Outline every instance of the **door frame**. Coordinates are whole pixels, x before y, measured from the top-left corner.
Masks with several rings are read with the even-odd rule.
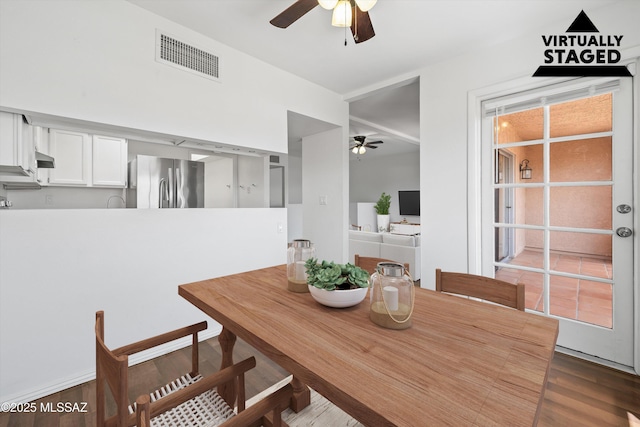
[[[509,175],[505,183],[513,183],[515,179],[514,159],[515,157],[513,153],[507,149],[498,149],[496,152],[496,158],[494,174],[499,174],[499,155],[505,159],[505,168],[503,172]],[[504,206],[505,211],[503,212],[505,216],[505,221],[500,221],[496,217],[494,222],[502,222],[512,224],[514,221],[514,216],[515,192],[513,188],[503,188],[505,202],[512,206]],[[506,256],[499,259],[495,259],[495,261],[501,261],[513,257],[515,252],[514,241],[514,228],[508,227],[503,229],[505,235],[505,245]],[[497,255],[499,248],[499,233],[497,228],[494,245]],[[500,190],[494,189],[494,213],[498,211],[496,208],[500,207],[496,199],[496,193]],[[494,180],[498,183],[499,177],[494,176]]]
[[[468,174],[467,186],[468,268],[470,274],[481,274],[483,261],[482,246],[482,217],[488,213],[483,211],[482,166],[482,149],[483,133],[492,131],[482,127],[482,102],[490,99],[535,89],[539,89],[554,84],[569,83],[577,78],[535,78],[526,76],[468,92],[467,99],[467,116],[468,120],[467,131],[467,166]],[[634,302],[633,306],[634,342],[633,368],[636,374],[640,375],[640,320],[640,262],[637,256],[634,260],[633,286]],[[640,49],[627,56],[635,59],[626,61],[633,76],[633,111],[640,111],[640,87],[636,71],[640,65]],[[633,180],[637,183],[639,178],[640,156],[639,139],[640,125],[635,114],[633,118]],[[640,225],[638,221],[638,212],[640,200],[640,184],[633,187],[634,204],[633,245],[634,253],[640,253]],[[607,364],[619,369],[629,370],[621,365],[608,363],[602,359],[594,358],[597,363]],[[585,356],[579,353],[580,358]]]

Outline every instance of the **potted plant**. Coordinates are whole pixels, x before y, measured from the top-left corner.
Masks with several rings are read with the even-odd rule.
[[[391,196],[383,192],[377,202],[374,206],[377,214],[377,218],[378,232],[389,232],[389,214],[390,202]]]
[[[349,307],[358,304],[365,298],[369,284],[369,273],[361,268],[349,263],[345,264],[339,264],[323,260],[320,264],[315,258],[310,258],[305,264],[309,290],[313,298],[320,303],[332,307]]]

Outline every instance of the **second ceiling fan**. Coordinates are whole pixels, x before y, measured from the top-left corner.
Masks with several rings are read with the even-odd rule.
[[[355,141],[355,145],[348,148],[355,154],[363,154],[366,152],[366,148],[376,149],[378,144],[382,144],[384,141],[377,141],[365,142],[366,136],[360,135],[352,137]]]
[[[370,39],[375,36],[375,33],[368,12],[375,4],[378,0],[297,0],[297,1],[269,22],[278,28],[286,28],[314,8],[319,4],[324,8],[329,10],[333,10],[332,25],[340,27],[350,27],[355,43],[360,43]]]

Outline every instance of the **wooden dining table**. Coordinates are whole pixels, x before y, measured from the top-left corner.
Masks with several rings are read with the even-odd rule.
[[[331,308],[318,304],[309,293],[294,293],[287,290],[286,266],[277,266],[181,285],[178,293],[224,327],[219,337],[223,353],[223,367],[233,363],[233,342],[239,337],[292,374],[296,393],[291,406],[296,412],[309,404],[309,386],[366,426],[405,426],[410,427],[447,425],[464,426],[532,426],[537,421],[558,333],[558,321],[551,318],[420,288],[416,289],[412,326],[404,330],[384,329],[369,320],[369,298],[351,308]],[[235,391],[232,385],[218,391],[232,399]]]

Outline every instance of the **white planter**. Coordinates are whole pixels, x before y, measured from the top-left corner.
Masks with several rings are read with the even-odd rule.
[[[381,233],[384,232],[388,232],[389,230],[389,224],[390,222],[389,215],[377,215],[377,231]]]
[[[358,304],[363,301],[367,294],[368,288],[362,288],[346,290],[338,290],[328,291],[324,289],[317,288],[311,285],[308,285],[309,291],[314,299],[319,303],[326,306],[337,308],[341,308],[350,307]]]

